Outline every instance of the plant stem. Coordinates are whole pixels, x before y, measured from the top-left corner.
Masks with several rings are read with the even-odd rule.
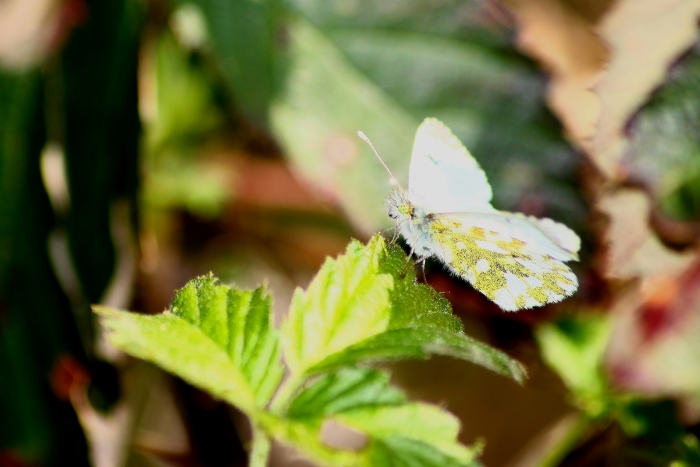
[[[574,448],[587,428],[591,425],[591,420],[584,414],[579,414],[570,417],[562,432],[554,443],[550,445],[548,450],[536,465],[539,467],[553,467],[559,465],[560,461]]]
[[[252,447],[249,458],[249,467],[267,467],[271,446],[271,440],[263,431],[256,427],[253,427],[253,434]]]
[[[302,373],[297,375],[292,375],[284,382],[271,402],[270,407],[271,412],[279,415],[281,413],[285,410],[299,389],[307,379]]]

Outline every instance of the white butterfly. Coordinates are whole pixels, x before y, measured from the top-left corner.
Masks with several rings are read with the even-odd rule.
[[[409,172],[408,192],[402,189],[395,190],[386,201],[388,215],[396,220],[399,231],[419,258],[435,256],[448,266],[451,271],[467,281],[475,288],[506,311],[514,311],[560,301],[574,292],[578,286],[577,278],[565,262],[579,259],[580,238],[565,225],[550,220],[497,210],[491,205],[492,191],[484,172],[473,157],[447,126],[435,118],[428,118],[419,127],[416,134]],[[359,134],[368,142],[364,133]]]

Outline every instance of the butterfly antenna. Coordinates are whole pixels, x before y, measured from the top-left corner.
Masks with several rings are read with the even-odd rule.
[[[370,140],[364,132],[358,130],[358,136],[364,141],[368,144],[383,166],[388,173],[390,177],[389,182],[390,185],[401,188],[398,181],[386,164]]]

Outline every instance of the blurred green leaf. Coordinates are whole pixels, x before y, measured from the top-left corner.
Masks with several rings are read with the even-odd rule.
[[[634,400],[623,405],[620,410],[618,420],[628,436],[635,439],[631,445],[623,449],[630,458],[639,461],[644,461],[646,465],[668,465],[689,466],[700,465],[700,444],[694,434],[685,432],[677,417],[677,410],[673,401],[668,400],[658,401],[650,401]]]
[[[2,71],[0,75],[0,379],[3,389],[0,393],[0,420],[12,423],[0,423],[0,449],[14,453],[26,461],[49,466],[69,465],[88,466],[87,446],[75,413],[69,402],[59,399],[46,382],[57,358],[66,352],[82,357],[83,351],[68,301],[56,280],[48,255],[47,240],[56,222],[41,176],[40,161],[42,149],[46,143],[45,81],[37,70],[15,75]]]
[[[387,249],[381,236],[375,236],[366,247],[356,242],[351,243],[344,255],[335,260],[328,259],[306,291],[297,290],[293,298],[289,316],[283,331],[286,359],[291,371],[298,375],[309,374],[367,361],[391,359],[424,358],[431,354],[447,355],[471,361],[521,382],[527,374],[522,366],[499,351],[464,335],[459,320],[451,314],[449,303],[433,290],[424,285],[416,283],[412,269],[406,267],[406,256],[400,248],[393,246]]]
[[[639,178],[652,187],[661,201],[662,208],[669,214],[677,218],[686,220],[700,218],[700,138],[697,131],[697,123],[700,118],[700,105],[696,97],[700,89],[700,46],[696,46],[668,72],[668,80],[652,97],[648,104],[642,107],[630,124],[630,147],[626,160],[632,171],[632,175]]]
[[[231,194],[227,175],[220,167],[213,164],[209,165],[201,161],[193,160],[170,153],[167,158],[163,158],[158,164],[152,166],[148,177],[145,181],[142,197],[145,203],[152,207],[164,209],[184,209],[203,218],[213,218],[220,214]]]
[[[687,434],[680,439],[679,445],[681,453],[679,456],[681,460],[677,460],[670,464],[673,467],[689,467],[695,465],[700,465],[700,443],[695,435]]]
[[[592,417],[604,415],[610,402],[610,396],[607,382],[602,367],[603,355],[609,334],[609,321],[603,316],[584,315],[564,317],[556,322],[540,325],[535,333],[545,362],[559,375],[570,390],[577,403]]]
[[[653,439],[658,442],[670,442],[680,438],[684,434],[683,429],[677,418],[674,404],[670,401],[656,401],[634,400],[634,399],[620,405],[618,419],[621,425],[627,434],[632,437],[640,437],[642,436]]]
[[[536,335],[544,360],[562,379],[571,392],[573,401],[583,412],[583,417],[572,432],[574,438],[564,438],[562,455],[573,449],[577,441],[599,421],[598,427],[606,426],[611,422],[616,422],[628,438],[615,452],[614,464],[627,465],[628,461],[636,465],[670,465],[672,461],[687,462],[692,466],[700,454],[696,437],[685,432],[678,419],[676,406],[672,401],[648,399],[613,388],[604,372],[603,357],[610,335],[610,322],[608,316],[590,315],[566,316],[553,323],[542,324],[538,327]]]
[[[0,284],[5,284],[11,274],[10,267],[13,263],[20,231],[22,212],[22,200],[25,196],[26,182],[31,166],[30,160],[37,157],[30,151],[40,149],[32,145],[33,123],[37,113],[37,107],[41,100],[40,95],[41,81],[37,72],[14,76],[0,72]],[[32,168],[39,169],[35,163]]]
[[[527,199],[537,200],[551,214],[575,225],[583,207],[571,185],[576,158],[561,137],[559,126],[545,108],[542,99],[544,84],[541,75],[509,46],[508,29],[499,24],[479,2],[444,2],[427,4],[394,2],[378,5],[368,1],[333,1],[299,0],[294,2],[300,17],[290,25],[290,70],[284,90],[272,110],[273,128],[295,162],[310,179],[338,198],[358,227],[371,231],[389,224],[381,205],[388,189],[387,177],[370,151],[355,135],[360,128],[370,137],[399,180],[405,183],[413,138],[418,122],[427,116],[437,116],[455,131],[484,167],[494,187],[496,206],[513,210]]]
[[[156,154],[156,165],[158,161],[157,156],[166,145],[188,149],[194,144],[201,143],[204,138],[223,124],[224,116],[217,103],[212,80],[207,74],[201,57],[183,48],[178,44],[170,31],[165,30],[155,40],[153,46],[156,65],[155,74],[151,79],[155,79],[156,83],[155,95],[157,110],[152,123],[146,126],[150,151]]]
[[[89,21],[74,30],[60,56],[60,66],[48,69],[47,126],[50,140],[63,145],[68,186],[70,190],[70,205],[66,221],[72,258],[86,304],[99,302],[114,272],[116,259],[110,227],[110,214],[115,200],[121,198],[135,201],[138,178],[138,155],[140,131],[137,92],[138,49],[145,6],[138,0],[105,0],[90,6]],[[80,325],[84,329],[92,329],[88,305],[82,304],[81,318],[89,322]]]
[[[280,382],[284,371],[280,360],[279,345],[271,317],[271,299],[262,287],[252,291],[244,291],[218,284],[211,275],[192,280],[177,293],[169,311],[158,315],[144,315],[120,311],[102,307],[95,307],[95,312],[105,317],[104,324],[110,331],[109,338],[116,346],[133,355],[153,362],[188,381],[211,392],[243,410],[249,415],[268,402]]]
[[[279,40],[282,29],[282,21],[285,17],[284,4],[277,0],[263,2],[248,0],[233,1],[225,0],[174,0],[179,5],[195,4],[200,10],[206,20],[208,44],[224,79],[230,88],[233,101],[247,117],[260,124],[266,124],[270,104],[284,75],[284,59]]]
[[[384,465],[407,466],[457,466],[478,465],[475,458],[480,448],[470,449],[458,443],[459,422],[455,417],[437,407],[425,404],[407,402],[402,394],[388,386],[389,378],[385,373],[368,369],[347,369],[337,373],[323,376],[303,391],[292,401],[287,414],[290,418],[287,426],[277,428],[285,440],[299,446],[306,455],[320,464],[336,466],[348,465],[369,466]],[[366,438],[362,440],[363,448],[354,450],[333,450],[324,438],[332,425],[341,430],[357,431]]]
[[[4,386],[0,400],[0,419],[5,420],[12,420],[12,424],[0,424],[0,449],[14,449],[29,459],[42,459],[50,454],[52,438],[50,419],[48,412],[50,405],[46,403],[45,395],[41,388],[43,373],[34,368],[33,355],[30,354],[27,343],[31,341],[32,335],[23,322],[14,319],[5,321],[0,329],[0,379]]]
[[[178,43],[171,30],[165,29],[143,48],[151,54],[145,59],[146,63],[155,62],[155,71],[148,78],[153,80],[154,90],[153,95],[147,95],[141,99],[154,107],[153,111],[144,111],[146,140],[143,163],[144,185],[142,199],[148,207],[164,209],[184,209],[203,218],[213,218],[220,214],[231,193],[229,173],[222,166],[202,159],[202,145],[207,141],[220,136],[226,128],[225,108],[217,93],[218,89],[201,53],[187,48],[187,44]],[[186,4],[172,15],[179,21],[172,21],[174,30],[178,24],[188,22],[187,16],[199,11],[195,5]]]
[[[410,115],[355,68],[323,34],[305,21],[298,19],[290,25],[291,61],[289,75],[283,96],[274,103],[271,112],[271,120],[274,131],[292,159],[312,181],[340,198],[348,214],[360,228],[369,233],[389,223],[382,204],[388,190],[388,177],[366,144],[357,137],[357,131],[362,130],[370,137],[384,159],[399,180],[405,180],[408,170],[406,159],[411,150],[410,138],[420,121]]]

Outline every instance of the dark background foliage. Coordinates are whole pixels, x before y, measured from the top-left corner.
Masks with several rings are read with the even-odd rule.
[[[555,218],[571,226],[584,240],[581,262],[574,266],[582,287],[572,299],[548,308],[507,314],[430,262],[424,280],[445,294],[471,334],[522,360],[532,376],[524,388],[476,367],[447,359],[393,365],[394,380],[413,397],[443,404],[463,421],[462,441],[488,440],[482,461],[488,465],[665,465],[698,460],[700,289],[697,242],[700,231],[700,160],[698,152],[698,5],[658,0],[512,0],[419,2],[348,0],[44,0],[33,2],[9,0],[0,7],[0,465],[245,465],[248,430],[241,416],[222,403],[145,363],[129,360],[106,343],[89,304],[98,303],[156,313],[167,307],[174,290],[196,275],[212,271],[224,280],[250,287],[266,280],[274,292],[276,314],[285,313],[294,287],[306,285],[326,256],[339,254],[352,237],[364,239],[390,225],[382,203],[388,191],[385,173],[355,133],[365,130],[399,178],[406,176],[414,130],[425,116],[437,116],[455,131],[485,168],[494,189],[495,207]],[[295,456],[280,448],[273,461],[285,466]]]

